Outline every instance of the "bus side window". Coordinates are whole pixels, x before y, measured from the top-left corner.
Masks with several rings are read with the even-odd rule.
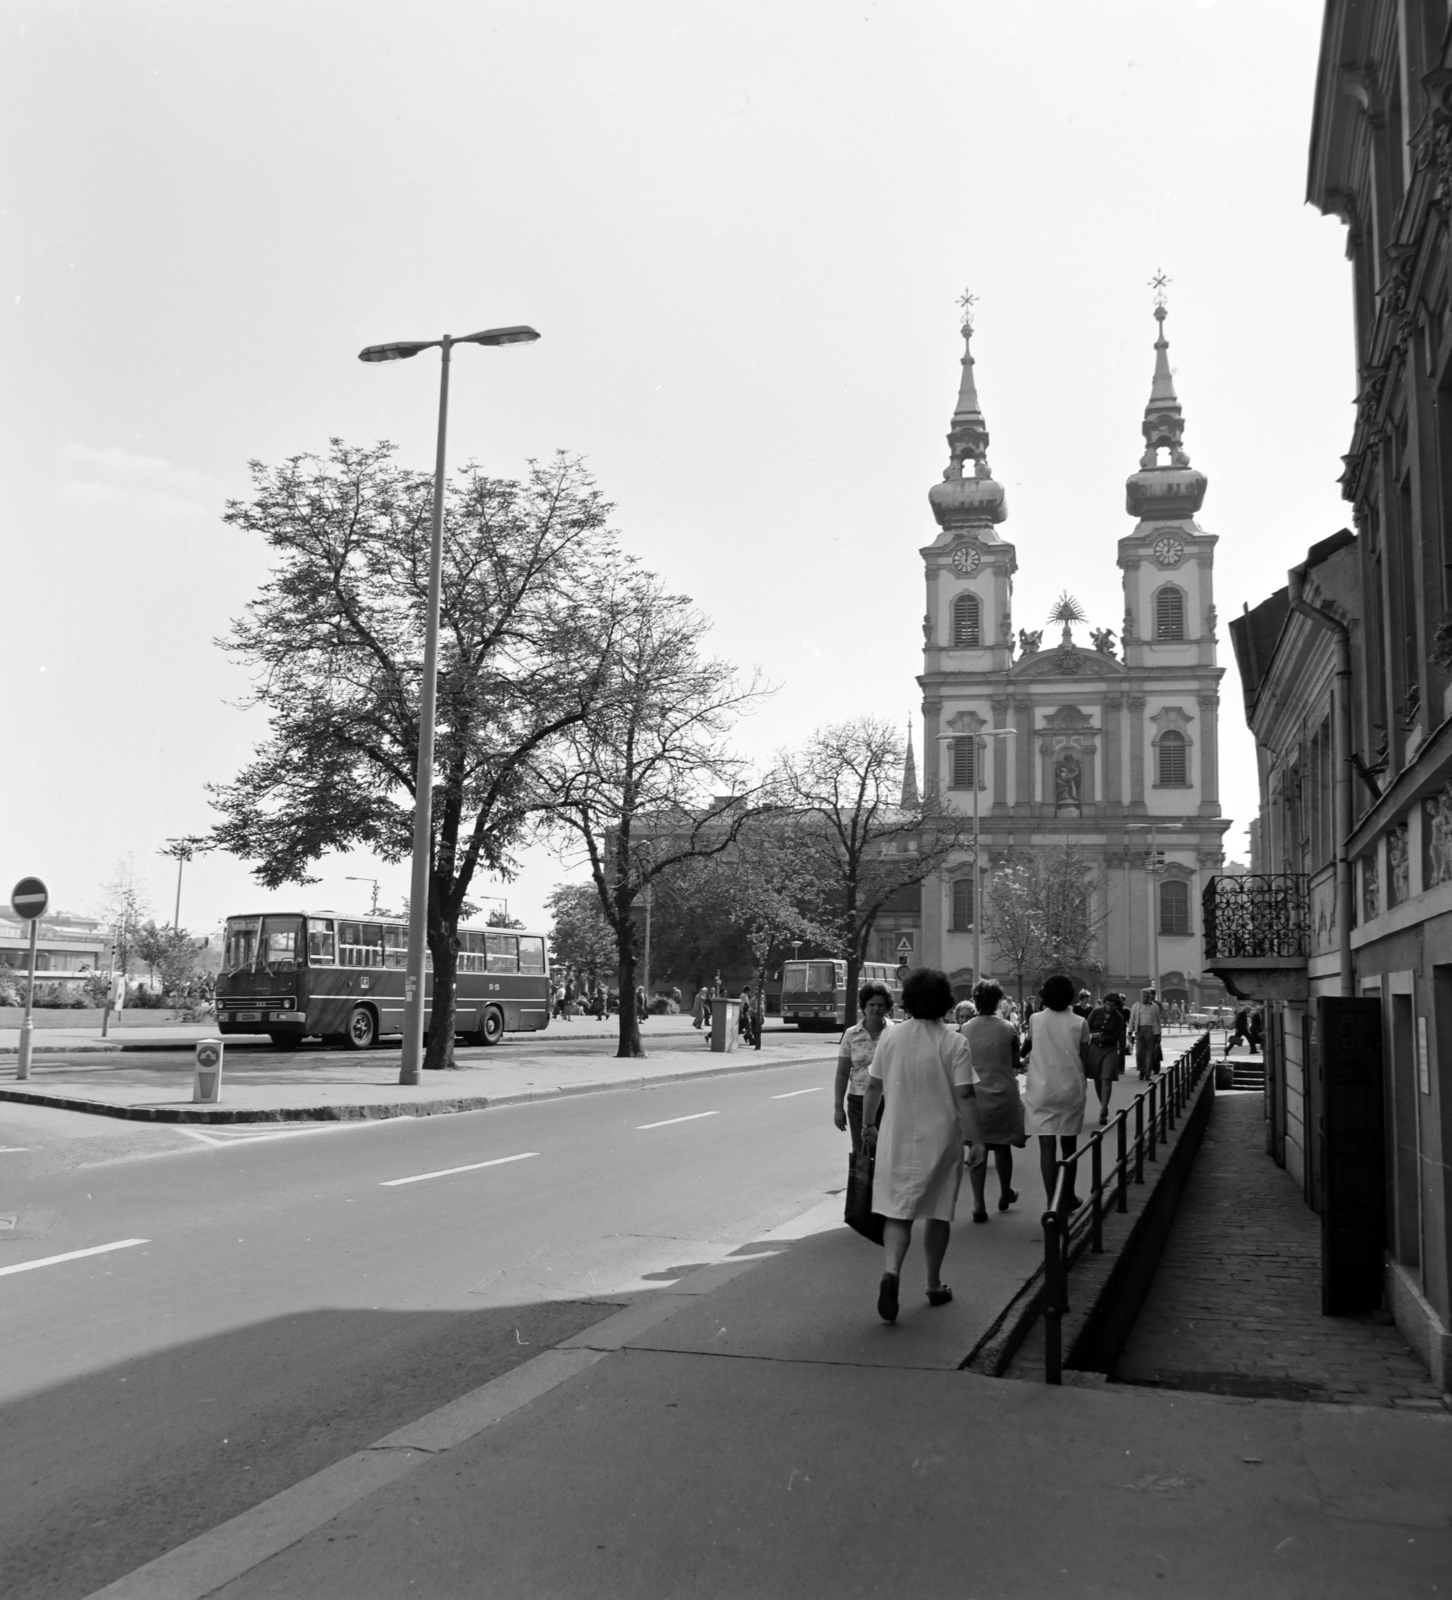
[[[383,925],[382,930],[382,965],[391,969],[402,969],[406,966],[407,944],[405,927],[396,925]]]
[[[542,974],[546,971],[545,960],[544,940],[542,936],[522,936],[518,938],[519,956],[518,970],[522,973],[535,974]]]
[[[460,934],[459,971],[480,974],[486,970],[484,936],[478,932],[466,931]]]
[[[309,918],[307,925],[307,944],[309,965],[328,966],[335,964],[334,923],[330,920]]]
[[[339,922],[338,927],[338,935],[340,964],[347,967],[358,967],[366,964],[361,924],[354,922]]]
[[[379,923],[362,924],[363,942],[366,948],[363,953],[364,958],[359,964],[371,967],[382,967],[384,963],[383,940],[383,928]]]
[[[515,935],[487,934],[486,938],[487,960],[487,970],[491,973],[516,973],[519,969],[518,942]]]

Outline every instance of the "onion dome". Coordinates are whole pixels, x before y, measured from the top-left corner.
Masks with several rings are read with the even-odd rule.
[[[973,373],[974,359],[971,353],[972,322],[966,315],[962,327],[965,349],[962,359],[963,376],[947,439],[951,458],[942,480],[929,491],[930,506],[939,525],[945,529],[977,527],[986,530],[1003,521],[1007,514],[1004,488],[992,478],[987,456],[989,433],[978,400]],[[965,465],[972,463],[971,476],[965,476]]]
[[[1142,426],[1146,446],[1138,471],[1129,476],[1126,486],[1126,510],[1135,518],[1192,518],[1200,508],[1209,482],[1205,475],[1192,467],[1183,447],[1184,417],[1175,392],[1167,356],[1168,346],[1163,326],[1168,312],[1161,295],[1153,313],[1159,326],[1154,375]],[[1160,451],[1166,452],[1166,464],[1161,464]]]

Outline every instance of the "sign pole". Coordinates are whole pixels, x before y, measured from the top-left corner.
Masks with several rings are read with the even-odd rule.
[[[29,1081],[33,1027],[32,1017],[37,941],[38,917],[29,921],[28,968],[25,1003],[19,1038],[19,1047],[16,1077],[18,1081]]]

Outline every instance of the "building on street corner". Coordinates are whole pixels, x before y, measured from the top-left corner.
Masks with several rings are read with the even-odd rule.
[[[1234,886],[1217,878],[1206,893],[1212,963],[1238,991],[1269,1002],[1267,1146],[1301,1184],[1307,1203],[1322,1216],[1322,1305],[1329,1311],[1386,1304],[1443,1389],[1452,1383],[1452,797],[1452,253],[1452,45],[1444,0],[1332,0],[1325,10],[1310,143],[1308,199],[1345,223],[1352,271],[1359,397],[1341,480],[1354,525],[1315,544],[1284,586],[1232,625],[1248,720],[1259,745],[1260,810],[1250,875]]]
[[[984,900],[996,869],[1045,847],[1073,845],[1093,863],[1098,968],[1082,976],[1097,989],[1134,990],[1157,979],[1164,997],[1197,1007],[1224,999],[1223,985],[1203,973],[1199,904],[1201,885],[1223,862],[1217,757],[1218,693],[1213,567],[1216,538],[1196,521],[1208,484],[1184,450],[1184,419],[1169,370],[1163,297],[1157,300],[1153,379],[1142,425],[1144,453],[1126,485],[1126,508],[1136,524],[1117,546],[1125,602],[1118,650],[1113,627],[1094,628],[1086,645],[1075,642],[1072,628],[1087,619],[1067,594],[1056,609],[1062,631],[1045,642],[1042,627],[1015,627],[1012,599],[1017,549],[998,532],[1007,517],[1006,498],[988,463],[989,434],[976,390],[971,321],[965,317],[961,386],[949,433],[950,463],[928,498],[940,532],[922,552],[926,581],[922,686],[924,780],[966,813],[977,789]],[[945,969],[960,994],[975,982],[972,955],[978,893],[970,848],[922,886],[922,961]],[[980,937],[984,971],[1003,977],[1003,955]]]

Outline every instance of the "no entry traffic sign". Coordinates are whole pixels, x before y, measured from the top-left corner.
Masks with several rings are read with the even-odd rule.
[[[43,881],[36,877],[24,877],[16,884],[12,892],[11,905],[15,915],[24,920],[34,920],[43,915],[48,904],[48,891]]]

